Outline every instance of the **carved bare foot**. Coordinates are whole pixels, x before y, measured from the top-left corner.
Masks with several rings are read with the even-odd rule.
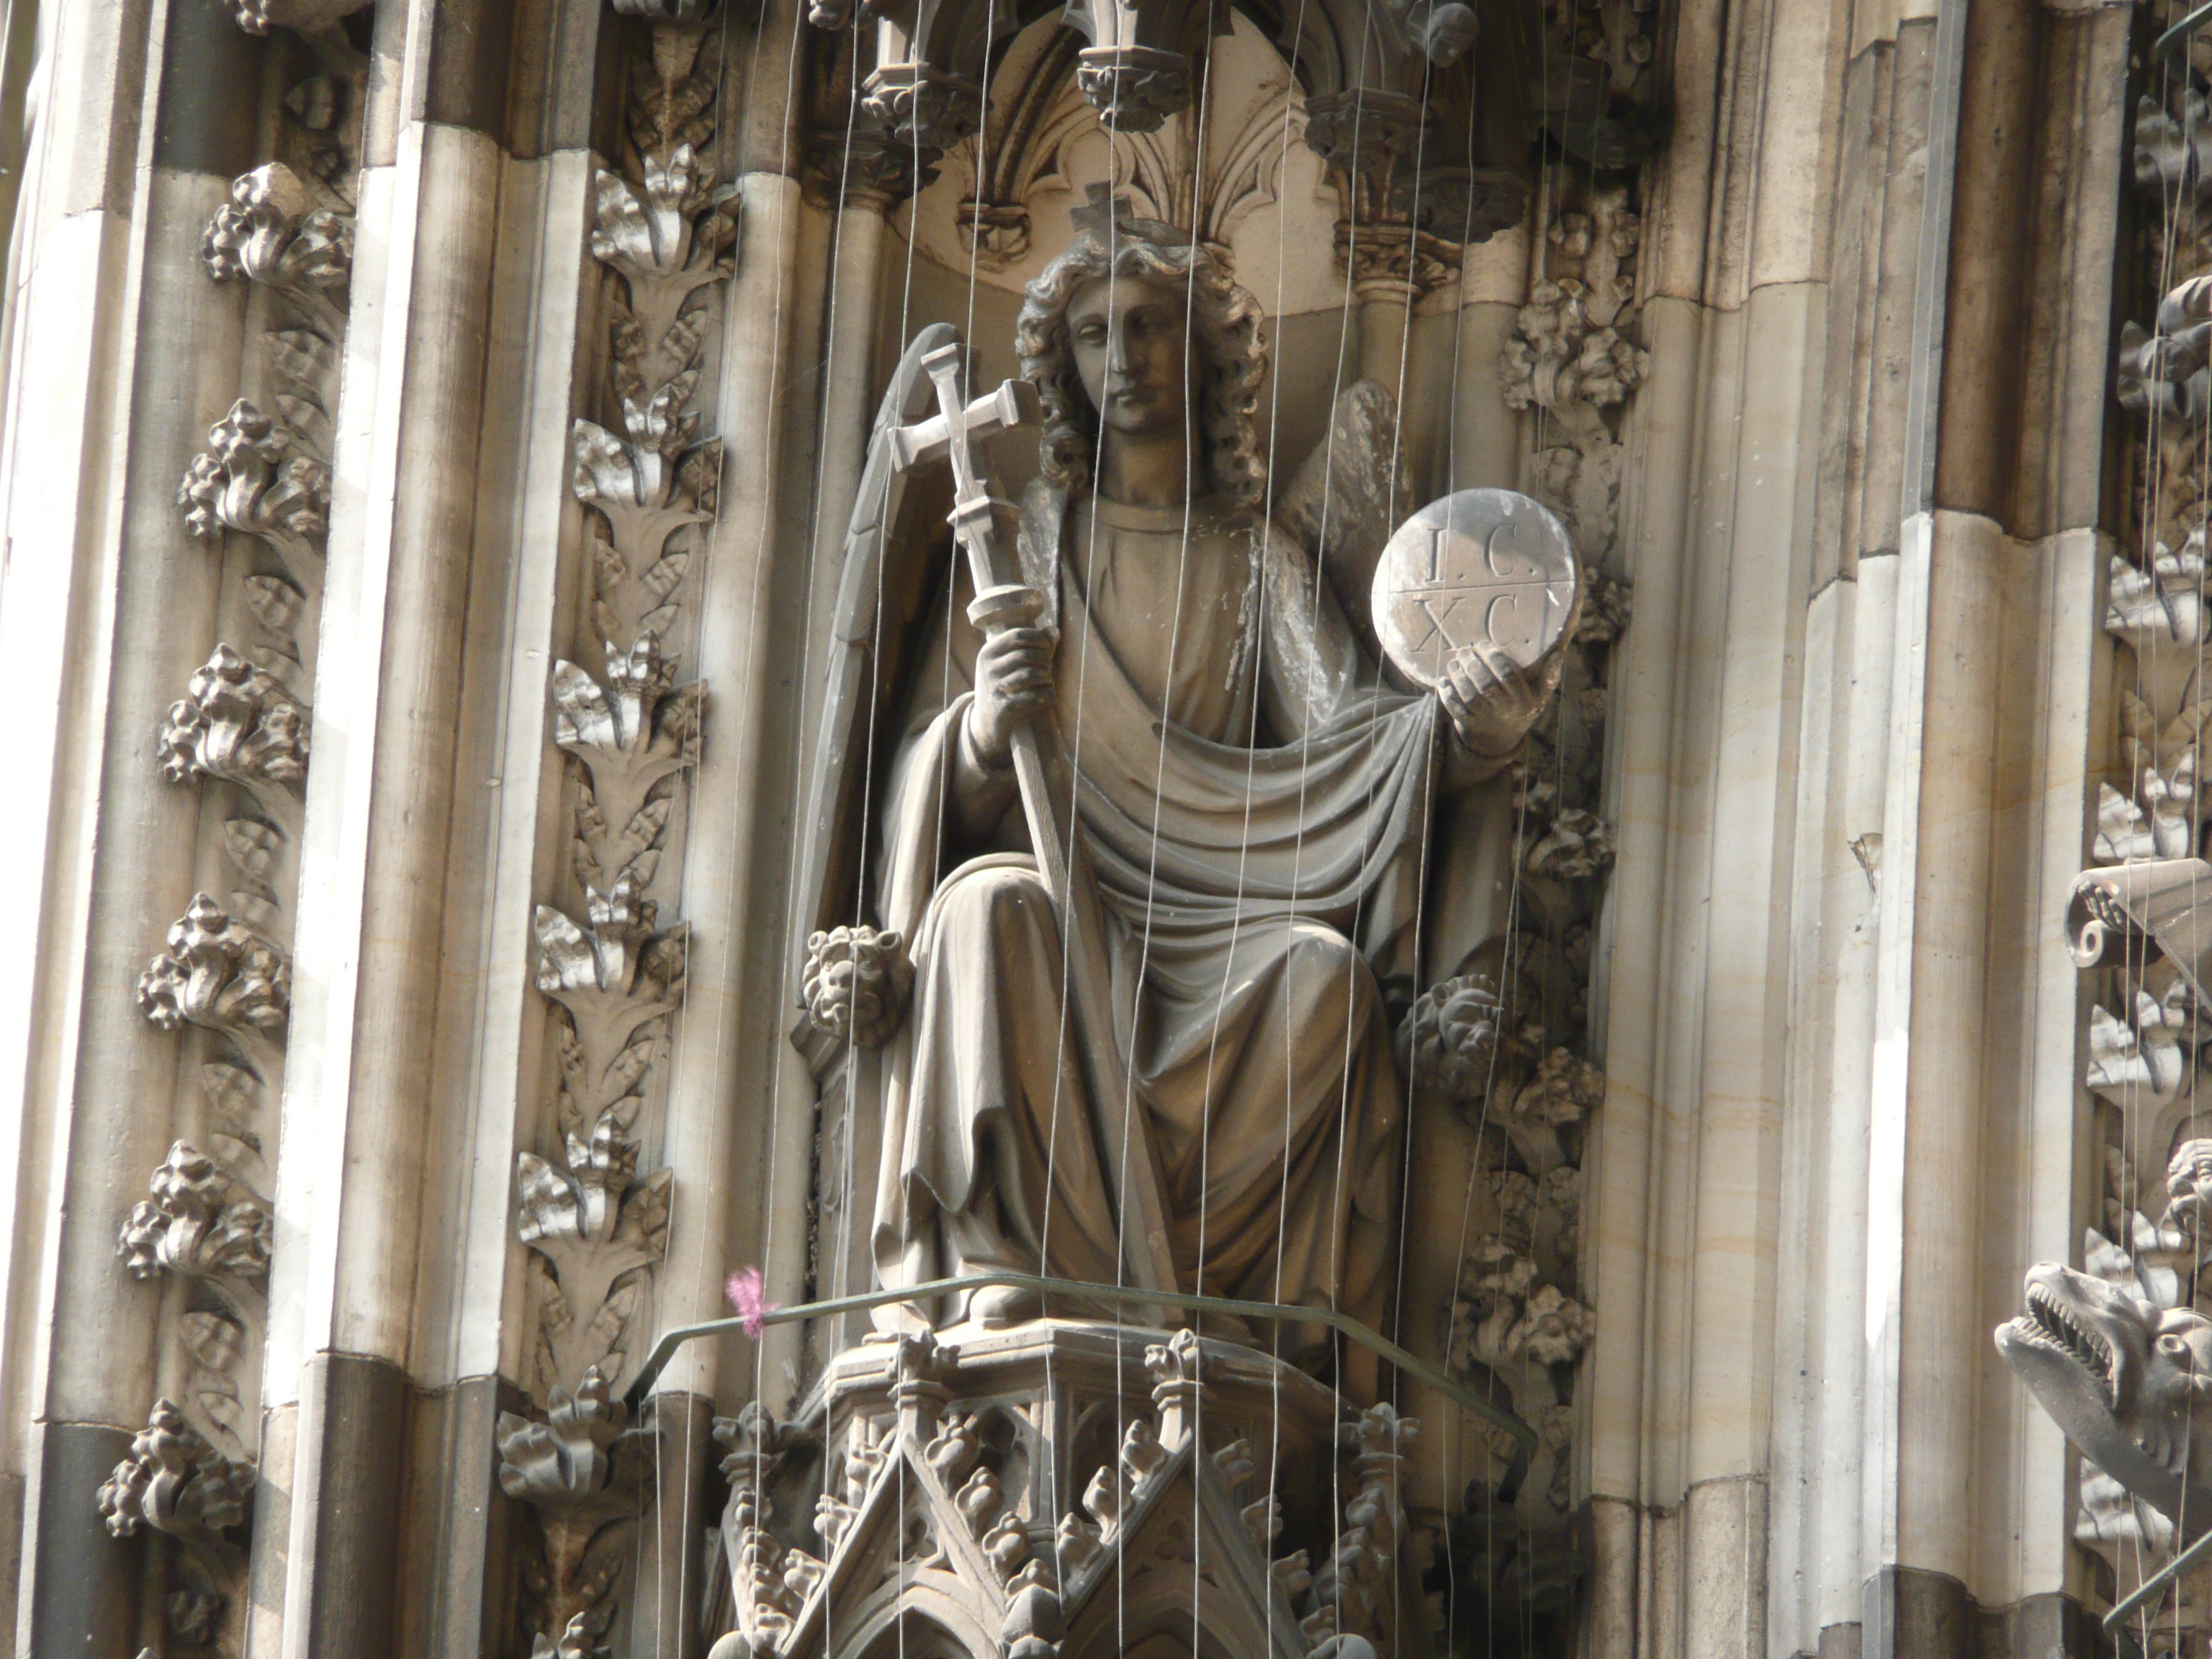
[[[970,1297],[969,1316],[974,1322],[986,1329],[1002,1329],[1039,1319],[1043,1314],[1042,1300],[1037,1292],[1020,1287],[991,1286],[975,1291]]]

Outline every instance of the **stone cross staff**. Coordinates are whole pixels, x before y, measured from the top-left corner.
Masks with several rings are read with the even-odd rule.
[[[993,491],[986,441],[993,435],[1042,418],[1036,388],[1015,379],[970,403],[965,395],[971,352],[957,339],[925,355],[921,363],[937,391],[939,414],[890,433],[892,465],[901,471],[949,457],[957,486],[950,521],[967,556],[976,596],[969,607],[969,619],[988,635],[1036,623],[1044,597],[1022,582],[1000,526],[1015,511]],[[1054,903],[1066,941],[1067,994],[1081,1005],[1081,1029],[1100,1034],[1117,1030],[1108,995],[1111,982],[1097,896],[1084,843],[1074,829],[1073,781],[1055,725],[1048,713],[1014,730],[1012,757],[1039,874]],[[1109,1097],[1098,1103],[1109,1181],[1119,1201],[1122,1253],[1133,1282],[1139,1288],[1172,1290],[1178,1286],[1169,1245],[1160,1174],[1152,1150],[1145,1103],[1137,1098],[1115,1042],[1099,1042],[1092,1076],[1107,1080]]]

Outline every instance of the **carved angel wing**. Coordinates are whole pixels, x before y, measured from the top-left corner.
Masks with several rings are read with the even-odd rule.
[[[1275,516],[1320,561],[1348,618],[1371,655],[1380,653],[1371,619],[1370,592],[1376,562],[1389,538],[1412,503],[1410,475],[1398,443],[1398,412],[1395,395],[1377,380],[1363,380],[1343,390],[1334,403],[1328,437],[1310,453],[1277,500]]]
[[[868,735],[904,679],[904,656],[933,559],[950,545],[941,526],[951,501],[945,468],[903,473],[894,465],[890,438],[898,428],[925,417],[934,405],[933,388],[921,362],[931,351],[959,337],[951,325],[938,323],[922,330],[908,346],[879,404],[866,459],[852,509],[830,640],[820,726],[807,780],[801,858],[793,911],[793,985],[804,986],[808,937],[858,921],[864,861],[863,773],[888,757],[884,744],[871,746]],[[925,517],[939,529],[935,536],[921,533]]]

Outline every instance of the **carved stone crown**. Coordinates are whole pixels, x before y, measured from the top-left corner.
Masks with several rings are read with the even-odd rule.
[[[1134,240],[1146,241],[1165,248],[1182,249],[1190,246],[1194,239],[1189,232],[1165,222],[1137,216],[1127,196],[1115,192],[1109,185],[1101,182],[1088,185],[1086,203],[1069,210],[1079,240],[1087,240],[1103,248]]]

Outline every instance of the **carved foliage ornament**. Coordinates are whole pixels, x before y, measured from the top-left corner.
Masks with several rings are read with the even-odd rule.
[[[2111,556],[2104,628],[2134,654],[2137,666],[2120,684],[2120,768],[2098,786],[2090,854],[2095,866],[2153,872],[2166,860],[2194,861],[2206,835],[2203,732],[2212,703],[2199,696],[2194,678],[2174,671],[2207,636],[2204,453],[2212,409],[2206,363],[2212,349],[2212,271],[2201,270],[2172,286],[2158,304],[2153,329],[2125,325],[2117,370],[2118,401],[2144,418],[2142,437],[2148,480],[2139,500],[2142,545],[2132,554]],[[2103,967],[2109,979],[2091,1013],[2086,1082],[2146,1144],[2167,1144],[2171,1118],[2191,1091],[2208,1029],[2184,980],[2171,965],[2142,957]],[[2202,191],[2203,181],[2189,136],[2199,111],[2193,103],[2179,125],[2149,110],[2138,112],[2137,181],[2162,193]],[[2077,889],[2094,900],[2096,888],[2086,874]],[[2124,903],[2112,919],[2122,931],[2129,927]]]
[[[266,1277],[273,1222],[267,1206],[209,1157],[179,1140],[150,1181],[151,1199],[137,1205],[122,1229],[118,1248],[133,1277],[149,1279],[167,1267],[199,1277],[233,1276],[253,1280]]]
[[[535,1651],[589,1651],[592,1640],[604,1632],[615,1609],[611,1596],[627,1563],[636,1518],[643,1512],[653,1467],[650,1431],[629,1429],[625,1407],[612,1395],[605,1376],[595,1366],[586,1368],[574,1395],[555,1384],[545,1421],[502,1412],[496,1430],[501,1488],[510,1497],[528,1504],[537,1514],[545,1545]]]
[[[289,896],[290,860],[298,843],[304,782],[309,752],[309,711],[283,681],[252,665],[228,646],[220,646],[188,682],[186,696],[171,705],[160,731],[157,752],[163,774],[173,783],[185,784],[212,778],[237,786],[253,803],[262,822],[236,821],[234,863],[260,890],[258,896],[275,903],[279,885]],[[276,878],[278,864],[284,866],[287,878]]]
[[[224,1455],[193,1429],[174,1401],[157,1400],[148,1421],[96,1496],[100,1515],[112,1536],[127,1539],[149,1528],[178,1541],[184,1586],[168,1597],[168,1622],[173,1632],[210,1643],[225,1652],[237,1652],[242,1632],[247,1552],[226,1534],[246,1522],[254,1486],[252,1467]]]
[[[330,298],[349,284],[354,252],[354,222],[350,216],[319,200],[312,188],[282,164],[271,163],[234,180],[231,203],[218,210],[204,233],[201,255],[214,281],[245,280],[282,291],[325,328],[326,338],[343,333],[343,319]]]
[[[1501,392],[1509,408],[1540,410],[1547,424],[1541,436],[1561,440],[1539,448],[1537,493],[1574,528],[1577,550],[1595,563],[1612,550],[1624,451],[1604,411],[1620,407],[1648,373],[1649,352],[1622,334],[1632,319],[1626,298],[1634,281],[1626,264],[1637,242],[1637,217],[1626,210],[1625,192],[1605,191],[1592,203],[1593,228],[1573,228],[1554,246],[1583,249],[1578,260],[1584,272],[1601,271],[1603,288],[1593,288],[1580,276],[1548,277],[1535,283],[1505,346],[1499,370]]]
[[[227,528],[254,535],[296,552],[309,552],[309,541],[327,532],[331,478],[327,465],[306,451],[299,435],[241,398],[209,432],[209,449],[192,463],[179,489],[179,504],[187,508],[186,524],[193,535],[212,538]]]
[[[716,509],[721,451],[698,397],[720,289],[734,270],[738,198],[702,159],[713,139],[720,50],[712,33],[687,27],[708,9],[705,3],[618,0],[617,9],[653,20],[649,52],[633,59],[626,167],[596,173],[590,252],[607,273],[611,349],[605,401],[620,411],[617,427],[580,418],[572,429],[571,493],[590,511],[591,646],[599,661],[557,661],[550,683],[555,743],[572,761],[571,868],[584,898],[583,921],[550,903],[535,912],[538,989],[554,1006],[560,1066],[558,1156],[517,1153],[518,1238],[539,1261],[534,1390],[548,1407],[543,1423],[507,1413],[500,1423],[502,1487],[538,1510],[544,1538],[532,1650],[541,1659],[584,1659],[609,1626],[630,1534],[652,1500],[646,1434],[627,1429],[617,1392],[648,1305],[651,1271],[665,1252],[674,1172],[638,1174],[639,1126],[684,989],[689,930],[659,921],[678,866],[663,854],[685,823],[684,779],[700,757],[702,686],[677,684],[678,658],[668,644],[689,626],[687,580]]]
[[[663,642],[685,625],[686,579],[717,502],[720,442],[701,435],[707,414],[696,404],[714,293],[733,270],[738,203],[701,157],[713,131],[714,68],[697,32],[657,27],[649,70],[641,66],[629,118],[636,170],[596,174],[591,252],[613,276],[609,394],[622,411],[620,434],[583,419],[573,429],[573,495],[592,510],[592,623],[602,666],[560,660],[551,679],[556,744],[575,762],[572,866],[586,901],[583,923],[552,905],[537,910],[538,988],[560,1009],[562,1159],[519,1154],[520,1237],[545,1264],[537,1383],[543,1396],[595,1365],[617,1382],[629,1357],[626,1335],[665,1244],[672,1176],[666,1170],[637,1179],[635,1125],[684,986],[686,928],[659,926],[665,847],[682,826],[682,777],[698,761],[702,700],[700,684],[677,684],[678,659]]]
[[[155,1025],[173,1031],[186,1022],[240,1036],[280,1031],[289,1016],[289,965],[280,952],[257,932],[234,921],[210,895],[197,894],[183,918],[168,930],[167,951],[155,958],[138,980],[137,996],[141,1009]]]
[[[1561,196],[1545,240],[1545,267],[1499,362],[1500,385],[1509,405],[1534,413],[1531,490],[1565,520],[1587,580],[1556,698],[1530,729],[1523,750],[1506,769],[1525,915],[1513,934],[1489,941],[1418,998],[1399,1031],[1399,1060],[1413,1086],[1450,1102],[1480,1133],[1489,1212],[1442,1322],[1448,1369],[1478,1386],[1503,1390],[1516,1413],[1540,1431],[1540,1449],[1508,1515],[1486,1496],[1513,1449],[1501,1439],[1492,1448],[1492,1480],[1472,1482],[1467,1510],[1449,1525],[1452,1579],[1480,1623],[1571,1605],[1583,1566],[1574,1530],[1571,1439],[1576,1372],[1595,1333],[1595,1314],[1579,1289],[1580,1164],[1587,1124],[1605,1100],[1604,1074],[1578,1052],[1585,1044],[1595,904],[1615,854],[1610,827],[1598,812],[1611,647],[1629,620],[1628,589],[1603,568],[1614,552],[1623,416],[1649,361],[1632,337],[1635,253],[1641,229],[1625,187]]]
[[[755,1401],[733,1418],[716,1418],[713,1436],[727,1451],[720,1466],[731,1487],[722,1528],[741,1632],[750,1651],[765,1655],[789,1635],[795,1618],[827,1571],[823,1561],[803,1551],[786,1547],[769,1528],[776,1510],[768,1491],[795,1455],[812,1443]],[[824,1530],[834,1548],[836,1536]]]
[[[246,810],[221,824],[222,845],[240,880],[228,901],[198,893],[137,984],[140,1010],[164,1031],[205,1030],[218,1044],[198,1066],[212,1133],[201,1147],[178,1139],[118,1231],[124,1270],[142,1279],[175,1272],[192,1286],[170,1333],[185,1363],[181,1400],[159,1400],[126,1460],[99,1493],[103,1516],[118,1537],[148,1525],[179,1540],[185,1583],[168,1597],[171,1633],[234,1655],[241,1646],[244,1550],[224,1535],[245,1520],[258,1439],[261,1350],[273,1229],[270,1206],[258,1189],[273,1163],[261,1131],[281,1079],[290,985],[288,941],[309,739],[309,713],[301,688],[310,683],[329,502],[328,429],[352,253],[352,220],[337,204],[284,167],[273,163],[239,178],[204,233],[200,251],[212,281],[252,283],[275,295],[276,326],[259,337],[276,414],[240,398],[213,428],[178,492],[189,533],[219,544],[228,532],[258,538],[274,559],[241,578],[240,596],[262,636],[247,650],[218,643],[160,726],[156,759],[171,783],[235,790]],[[256,33],[275,22],[312,27],[339,15],[247,5],[240,21]]]

